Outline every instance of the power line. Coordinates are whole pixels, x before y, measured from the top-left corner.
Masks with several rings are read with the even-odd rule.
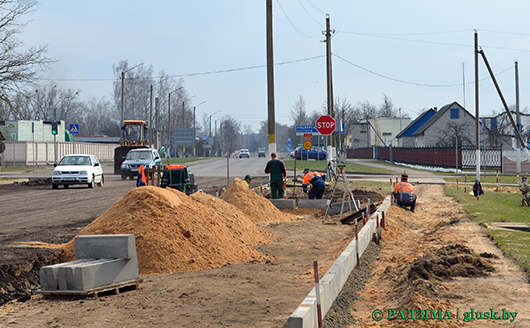
[[[333,53],[333,57],[334,56],[351,65],[369,73],[380,77],[389,80],[405,84],[427,87],[435,87],[439,88],[444,87],[452,87],[463,86],[463,83],[453,84],[446,84],[440,85],[434,84],[430,84],[411,82],[391,77],[381,74],[365,68],[345,59],[337,54]],[[515,66],[513,65],[500,72],[495,74],[495,77],[509,70]],[[490,79],[490,77],[486,77],[478,81],[482,81]],[[472,84],[475,82],[473,81],[464,84]]]
[[[173,75],[165,76],[165,78],[187,77],[201,75],[209,75],[225,73],[248,70],[267,67],[264,65],[253,65],[255,66],[250,66],[239,68],[202,72],[182,74]],[[49,78],[37,78],[37,80],[46,81],[115,81],[116,78],[58,78],[53,79]],[[319,55],[311,57],[276,63],[273,65],[277,66],[286,65],[301,62],[308,61],[320,58],[325,57],[325,55]],[[163,77],[161,75],[156,77],[150,77],[144,79],[158,79]],[[128,79],[136,79],[140,80],[140,78],[125,78]]]
[[[304,10],[313,20],[314,21],[321,27],[325,27],[325,26],[317,21],[309,12],[301,2],[300,0],[297,0],[300,5]]]
[[[306,0],[310,5],[318,11],[323,14],[327,14],[325,12],[319,9],[308,0]]]
[[[309,36],[300,31],[293,23],[288,16],[281,5],[279,1],[280,0],[276,0],[277,3],[283,13],[293,28],[299,33],[303,36],[309,38],[314,38],[316,37]]]

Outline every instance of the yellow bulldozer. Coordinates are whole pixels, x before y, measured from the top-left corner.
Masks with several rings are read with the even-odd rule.
[[[122,133],[120,140],[120,147],[115,148],[114,161],[114,174],[121,174],[121,165],[124,160],[124,158],[131,149],[143,148],[147,148],[151,147],[150,142],[146,139],[147,131],[147,125],[145,121],[141,120],[124,120],[121,127]]]

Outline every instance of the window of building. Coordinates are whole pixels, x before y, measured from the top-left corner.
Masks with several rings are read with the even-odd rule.
[[[459,119],[459,108],[454,108],[450,109],[450,118],[453,119]]]

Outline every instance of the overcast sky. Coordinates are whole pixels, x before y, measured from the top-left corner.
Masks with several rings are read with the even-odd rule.
[[[289,114],[300,95],[304,98],[308,112],[320,110],[326,99],[325,43],[321,42],[327,12],[335,33],[332,40],[334,96],[346,99],[353,104],[366,101],[380,106],[385,94],[414,119],[423,109],[442,106],[456,100],[474,114],[475,110],[473,41],[475,28],[479,33],[479,44],[483,48],[494,71],[508,104],[515,104],[515,84],[514,61],[519,61],[521,109],[530,105],[530,99],[527,95],[530,87],[530,0],[433,1],[273,0],[276,121],[291,125]],[[153,66],[155,74],[163,70],[171,76],[182,77],[186,88],[196,104],[207,101],[197,109],[197,118],[215,113],[213,120],[228,114],[257,130],[260,121],[267,119],[266,41],[266,0],[182,1],[176,0],[142,1],[134,0],[42,0],[29,18],[31,22],[20,37],[28,47],[34,45],[48,45],[48,55],[58,60],[42,77],[41,85],[52,83],[62,87],[78,89],[83,100],[93,97],[111,99],[112,66],[127,59],[131,67],[141,62]],[[491,79],[480,82],[480,115],[502,110],[502,106]],[[480,61],[480,79],[487,78],[488,74],[484,64]]]

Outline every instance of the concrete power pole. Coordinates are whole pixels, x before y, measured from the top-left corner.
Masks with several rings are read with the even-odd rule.
[[[266,13],[267,57],[267,87],[268,109],[268,137],[269,149],[268,147],[269,154],[275,152],[276,152],[275,120],[275,110],[274,87],[274,69],[273,46],[273,30],[272,0],[266,0]]]
[[[326,55],[327,63],[326,67],[327,71],[327,93],[328,111],[328,115],[334,118],[334,110],[333,95],[332,72],[331,45],[331,35],[336,32],[330,29],[330,21],[329,14],[326,14],[326,29],[325,33],[326,39]],[[330,136],[330,146],[334,148],[334,138],[333,132]]]
[[[480,128],[479,105],[479,66],[478,68],[479,62],[478,33],[475,29],[474,38],[474,48],[475,54],[474,58],[475,62],[475,103],[476,127],[475,131],[476,135],[476,180],[480,182],[480,166],[481,162],[480,145]]]
[[[517,124],[517,129],[521,134],[521,115],[519,111],[519,64],[516,60],[515,63],[515,105]],[[520,142],[518,137],[517,140],[517,174],[521,173],[521,140]]]

